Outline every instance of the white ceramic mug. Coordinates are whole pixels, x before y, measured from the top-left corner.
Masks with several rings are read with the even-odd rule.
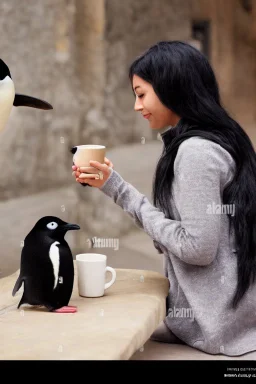
[[[84,253],[76,255],[76,259],[78,279],[78,287],[79,295],[85,297],[100,297],[104,295],[106,289],[110,287],[114,283],[116,279],[116,271],[112,268],[106,265],[107,263],[107,259],[106,255],[93,253]],[[109,282],[105,283],[105,277],[108,270],[112,273],[112,278]]]

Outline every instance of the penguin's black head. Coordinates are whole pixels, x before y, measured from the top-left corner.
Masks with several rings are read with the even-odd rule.
[[[6,76],[9,76],[11,79],[11,75],[8,67],[3,60],[0,59],[0,81],[4,80]]]
[[[79,230],[80,228],[81,227],[76,224],[74,224],[68,223],[55,216],[47,216],[43,217],[37,222],[32,231],[35,232],[39,232],[43,235],[48,236],[54,239],[59,238],[64,238],[65,235],[67,231],[72,230]]]

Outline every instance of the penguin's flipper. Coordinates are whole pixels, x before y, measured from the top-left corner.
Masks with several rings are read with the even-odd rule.
[[[19,106],[23,106],[35,108],[44,110],[48,110],[53,109],[52,105],[43,100],[41,100],[37,98],[25,95],[17,94],[15,94],[13,105],[17,107]]]
[[[12,292],[12,296],[14,296],[19,289],[20,289],[23,282],[24,282],[25,285],[25,278],[20,276],[19,276],[16,282]],[[24,289],[22,297],[17,307],[18,309],[22,304],[27,303],[26,299],[25,290],[26,289]]]
[[[28,303],[26,299],[25,291],[24,291],[21,299],[17,307],[19,310],[19,307],[23,304],[27,304]]]
[[[19,276],[16,282],[12,292],[12,295],[13,297],[20,288],[22,284],[25,279],[23,277]]]

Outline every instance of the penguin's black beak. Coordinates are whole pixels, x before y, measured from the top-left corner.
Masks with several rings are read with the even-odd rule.
[[[15,94],[15,96],[13,104],[16,107],[22,106],[34,108],[44,110],[48,110],[53,109],[52,105],[45,101],[37,98],[26,95],[19,94]]]
[[[75,230],[79,230],[80,228],[80,226],[76,224],[66,224],[62,226],[61,225],[61,229],[63,229],[63,231]]]

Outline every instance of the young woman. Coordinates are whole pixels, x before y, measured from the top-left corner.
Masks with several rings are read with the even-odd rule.
[[[94,162],[90,164],[100,170],[103,179],[95,179],[95,174],[90,174],[90,168],[73,168],[76,181],[98,188],[135,219],[135,223],[150,236],[159,252],[164,254],[165,273],[170,283],[166,317],[163,323],[152,335],[152,339],[165,342],[180,342],[208,353],[235,356],[256,350],[256,155],[249,137],[236,121],[230,116],[221,104],[218,86],[212,69],[206,57],[190,45],[179,41],[161,41],[148,49],[131,64],[129,75],[136,99],[135,110],[147,118],[151,129],[168,128],[161,135],[164,143],[162,155],[157,164],[153,185],[153,204],[114,170],[111,162],[107,158],[104,165]]]

